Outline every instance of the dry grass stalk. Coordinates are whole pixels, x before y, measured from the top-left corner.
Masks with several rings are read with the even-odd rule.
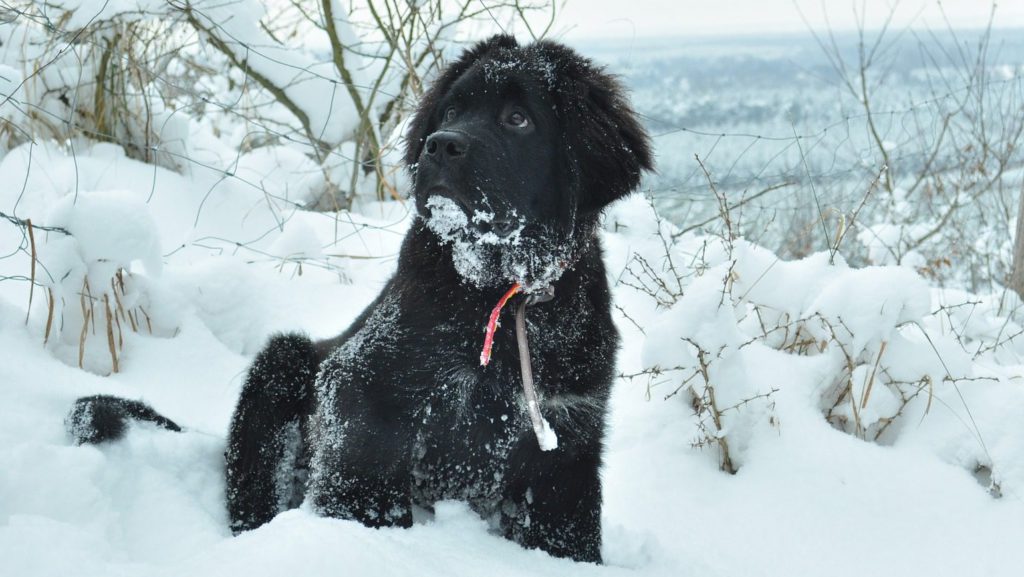
[[[47,288],[48,300],[48,314],[45,328],[44,339],[44,346],[47,342],[51,333],[55,310],[55,299],[52,288]]]
[[[129,319],[128,315],[123,305],[121,295],[124,294],[124,285],[122,275],[123,269],[117,272],[114,278],[111,279],[112,293],[114,296],[116,306],[115,315],[115,319],[118,327],[119,343],[119,348],[123,349],[123,333],[121,319]],[[132,321],[131,325],[133,332],[137,332],[135,325]],[[118,289],[120,286],[120,292]]]
[[[85,351],[89,332],[96,334],[96,306],[102,299],[108,348],[111,359],[112,372],[117,373],[120,369],[119,351],[124,351],[124,329],[122,318],[127,320],[133,332],[138,332],[139,324],[135,317],[140,311],[145,317],[150,334],[152,334],[152,324],[148,314],[139,306],[131,308],[125,308],[123,297],[126,293],[124,278],[125,271],[121,268],[110,280],[110,292],[104,291],[101,297],[92,295],[90,283],[86,277],[79,295],[82,318],[82,324],[79,336],[78,368],[84,368]],[[53,329],[56,305],[53,290],[48,287],[48,314],[44,338],[44,345],[48,342]]]
[[[79,349],[78,364],[79,368],[84,368],[84,355],[90,317],[92,308],[86,306],[86,299],[85,292],[83,291],[80,298],[82,311],[83,315],[83,319],[79,342]]]
[[[848,377],[846,381],[846,387],[842,396],[849,400],[854,422],[855,435],[863,440],[866,436],[866,429],[860,415],[860,409],[852,392],[853,383],[852,382],[852,371],[848,368],[847,373]]]
[[[867,405],[879,366],[881,358],[884,353],[887,346],[887,341],[881,341],[878,353],[870,375],[862,393],[862,396],[860,405],[862,409]]]
[[[108,347],[111,356],[112,366],[112,372],[115,373],[119,372],[119,367],[113,329],[113,312],[110,306],[109,295],[105,294],[103,296],[106,319],[106,328]]]
[[[89,314],[85,316],[87,325],[91,320],[91,330],[92,334],[96,334],[95,319],[95,299],[92,295],[90,285],[88,281],[88,277],[86,277],[83,283],[82,298],[83,309],[87,302],[89,306]]]
[[[146,321],[147,327],[149,334],[153,333],[152,325],[150,317],[143,307],[139,305],[138,309],[143,315]]]
[[[30,217],[25,220],[28,236],[30,241],[31,255],[30,291],[25,322],[27,324],[29,320],[31,311],[34,294],[34,288],[36,283],[37,253],[33,227]]]

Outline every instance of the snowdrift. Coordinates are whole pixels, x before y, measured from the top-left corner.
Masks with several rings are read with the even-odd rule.
[[[749,242],[715,236],[678,235],[639,196],[619,204],[607,216],[604,238],[623,336],[604,478],[604,566],[577,564],[521,548],[495,535],[461,503],[440,503],[433,515],[422,514],[412,530],[369,530],[353,522],[319,518],[302,507],[253,532],[231,538],[224,511],[222,457],[227,424],[248,360],[274,330],[304,330],[316,338],[338,333],[372,300],[394,266],[393,256],[411,217],[401,203],[371,204],[340,214],[311,213],[215,173],[180,174],[129,160],[114,147],[96,144],[70,156],[52,144],[14,149],[0,162],[0,182],[27,184],[0,190],[1,209],[53,229],[36,231],[39,286],[28,310],[30,258],[22,251],[0,261],[0,559],[2,575],[538,575],[1016,575],[1024,564],[1024,388],[1020,321],[1009,316],[1010,297],[935,289],[910,269],[890,266],[854,269],[827,252],[788,262]],[[122,443],[73,447],[61,422],[75,397],[96,392],[144,399],[188,430],[180,435],[138,425]],[[252,162],[267,187],[287,190],[289,156]],[[3,223],[0,237],[5,253],[25,242],[24,229]]]

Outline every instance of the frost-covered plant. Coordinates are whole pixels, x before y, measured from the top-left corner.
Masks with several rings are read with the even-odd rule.
[[[41,271],[36,280],[45,288],[47,299],[47,316],[44,340],[66,362],[100,374],[119,372],[121,356],[130,333],[168,334],[174,330],[166,322],[150,316],[151,281],[159,277],[162,267],[162,256],[154,222],[146,206],[129,195],[116,192],[95,192],[67,196],[50,213],[51,231],[42,235],[38,248],[38,261]]]
[[[930,291],[922,279],[912,271],[901,267],[850,269],[841,265],[819,289],[795,321],[782,326],[792,329],[796,338],[793,343],[782,342],[782,346],[803,354],[827,355],[831,360],[831,384],[822,390],[821,403],[825,416],[834,426],[866,440],[882,441],[885,433],[902,413],[908,403],[923,393],[930,394],[933,383],[944,380],[952,366],[959,375],[971,371],[963,362],[951,366],[952,360],[938,358],[920,329],[929,313]]]
[[[850,268],[838,253],[820,252],[798,261],[785,261],[763,248],[725,233],[721,237],[675,236],[673,227],[656,218],[657,226],[645,231],[648,238],[623,274],[622,282],[647,296],[656,313],[643,329],[646,336],[642,362],[649,389],[663,390],[666,400],[681,394],[694,411],[694,445],[718,448],[720,469],[733,472],[742,466],[757,431],[784,426],[775,409],[779,392],[813,400],[812,410],[835,427],[864,440],[892,443],[910,414],[923,418],[930,410],[937,395],[975,378],[970,358],[954,334],[939,327],[931,305],[932,292],[923,278],[909,268],[899,266]],[[797,366],[806,372],[802,377],[791,370]]]
[[[752,431],[759,423],[772,422],[770,397],[775,392],[772,386],[761,390],[748,374],[752,368],[743,349],[745,338],[739,330],[729,284],[729,263],[724,263],[707,271],[687,286],[685,294],[648,329],[643,355],[643,364],[653,377],[670,380],[668,398],[683,392],[696,417],[696,434],[692,445],[700,447],[710,446],[718,449],[720,469],[729,473],[736,473]]]
[[[1007,286],[1016,252],[1020,279],[1024,279],[1024,240],[1015,250],[1012,235],[1021,193],[1024,140],[1024,72],[1011,34],[991,29],[961,30],[945,27],[924,31],[889,27],[851,32],[809,30],[807,46],[799,46],[800,38],[771,66],[772,57],[751,57],[722,41],[731,57],[711,61],[665,56],[666,61],[639,65],[632,77],[647,97],[638,103],[659,131],[661,150],[701,151],[734,213],[737,232],[791,261],[835,246],[836,238],[848,231],[842,253],[853,266],[902,264],[945,287],[985,292]],[[719,208],[688,154],[661,153],[658,176],[651,179],[661,208],[684,230],[714,232],[719,223]],[[1006,7],[980,1],[979,9],[993,8],[996,24]],[[762,110],[755,119],[744,119],[748,106]],[[822,2],[823,12],[837,8]]]
[[[483,5],[472,0],[379,0],[345,3],[335,0],[273,2],[266,0],[136,0],[132,2],[91,3],[80,0],[53,0],[43,3],[21,0],[11,3],[10,17],[0,22],[0,91],[1,142],[8,148],[40,135],[64,142],[79,136],[121,144],[131,157],[177,169],[214,169],[233,176],[232,159],[211,159],[201,141],[193,142],[197,123],[210,123],[217,137],[230,141],[240,153],[274,144],[295,144],[322,168],[319,209],[346,208],[360,191],[380,199],[400,197],[403,175],[398,158],[402,124],[426,82],[443,64],[444,50],[459,29],[496,18],[505,26],[546,22],[549,28],[554,9],[548,0],[509,0]]]
[[[880,95],[891,64],[902,56],[896,47],[901,34],[886,27],[872,34],[861,28],[855,56],[843,52],[832,33],[815,37],[842,86],[840,96],[863,118],[868,139],[862,154],[865,163],[884,169],[877,196],[857,237],[867,251],[868,262],[879,265],[898,264],[908,266],[944,285],[964,287],[973,290],[991,290],[1007,283],[1013,254],[1011,235],[1014,206],[1020,199],[1019,151],[1024,140],[1024,115],[1020,106],[1024,79],[1020,72],[992,64],[992,27],[997,11],[993,2],[988,27],[966,43],[947,20],[944,40],[934,31],[915,45],[922,61],[917,80],[927,87],[929,107],[913,107],[896,127],[891,117],[886,120]]]
[[[642,329],[646,335],[643,353],[643,372],[632,377],[646,376],[650,393],[655,387],[665,391],[665,400],[679,396],[692,408],[695,419],[693,446],[716,448],[720,469],[731,474],[737,471],[754,429],[763,426],[775,427],[772,396],[777,389],[750,378],[750,360],[744,349],[749,344],[737,325],[739,299],[734,297],[735,263],[730,256],[735,249],[734,241],[727,234],[721,238],[688,238],[684,244],[672,239],[677,228],[658,217],[655,210],[652,229],[643,229],[654,251],[634,254],[619,282],[646,295],[660,312],[652,324]]]
[[[0,24],[3,48],[0,65],[6,89],[0,91],[2,128],[9,136],[11,146],[40,137],[63,142],[82,136],[92,140],[118,143],[130,157],[180,170],[186,168],[188,121],[176,112],[183,103],[174,97],[180,86],[188,86],[211,72],[195,65],[182,51],[185,41],[175,18],[169,18],[164,2],[140,1],[135,4],[104,4],[105,9],[75,0],[43,3],[19,2],[9,3],[8,19]]]

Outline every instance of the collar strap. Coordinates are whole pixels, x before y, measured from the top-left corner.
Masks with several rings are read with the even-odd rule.
[[[526,310],[527,306],[552,300],[554,296],[554,287],[548,287],[542,291],[529,295],[520,301],[517,307],[515,321],[524,396],[533,429],[541,449],[547,451],[557,448],[558,441],[554,431],[542,416],[532,372],[532,365],[526,328]],[[486,329],[484,345],[480,357],[480,366],[487,366],[491,360],[494,336],[498,326],[501,310],[513,296],[521,291],[521,284],[515,283],[501,298],[492,310]]]

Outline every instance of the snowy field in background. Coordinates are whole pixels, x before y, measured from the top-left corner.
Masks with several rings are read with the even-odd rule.
[[[236,174],[276,192],[273,198],[235,178],[195,169],[185,176],[128,159],[114,146],[78,146],[76,159],[49,145],[16,148],[0,160],[0,209],[73,234],[36,232],[42,277],[63,301],[45,346],[47,298],[39,288],[26,325],[29,283],[7,278],[0,286],[0,576],[436,575],[893,576],[1013,576],[1024,566],[1024,344],[1012,338],[1023,329],[1005,315],[1007,295],[974,295],[933,289],[908,268],[882,267],[853,270],[823,253],[789,263],[750,243],[687,235],[666,243],[672,227],[656,220],[644,199],[635,196],[611,209],[603,238],[624,341],[618,366],[625,375],[656,368],[660,376],[619,380],[615,386],[604,475],[604,566],[577,564],[522,548],[495,535],[461,503],[444,503],[410,529],[367,529],[354,522],[320,518],[303,509],[287,512],[258,530],[233,538],[227,528],[222,459],[227,425],[248,361],[272,331],[303,330],[318,338],[343,330],[388,278],[410,215],[400,203],[372,204],[338,215],[299,211],[311,192],[294,179],[304,160],[286,150],[264,149],[241,156]],[[100,392],[143,399],[188,429],[183,435],[137,426],[123,442],[73,447],[62,422],[74,398]],[[86,278],[97,295],[113,285],[109,294],[140,326],[116,326],[119,373],[111,374],[104,311],[84,313],[77,296]],[[690,405],[705,392],[700,359],[722,410],[719,424]],[[22,253],[0,260],[0,277],[27,277],[32,262]],[[2,223],[0,243],[5,254],[23,241],[19,228]],[[720,472],[719,438],[728,440],[735,476]],[[119,265],[133,271],[119,288],[109,282]],[[852,402],[834,400],[844,385]],[[77,348],[86,321],[86,348]]]

